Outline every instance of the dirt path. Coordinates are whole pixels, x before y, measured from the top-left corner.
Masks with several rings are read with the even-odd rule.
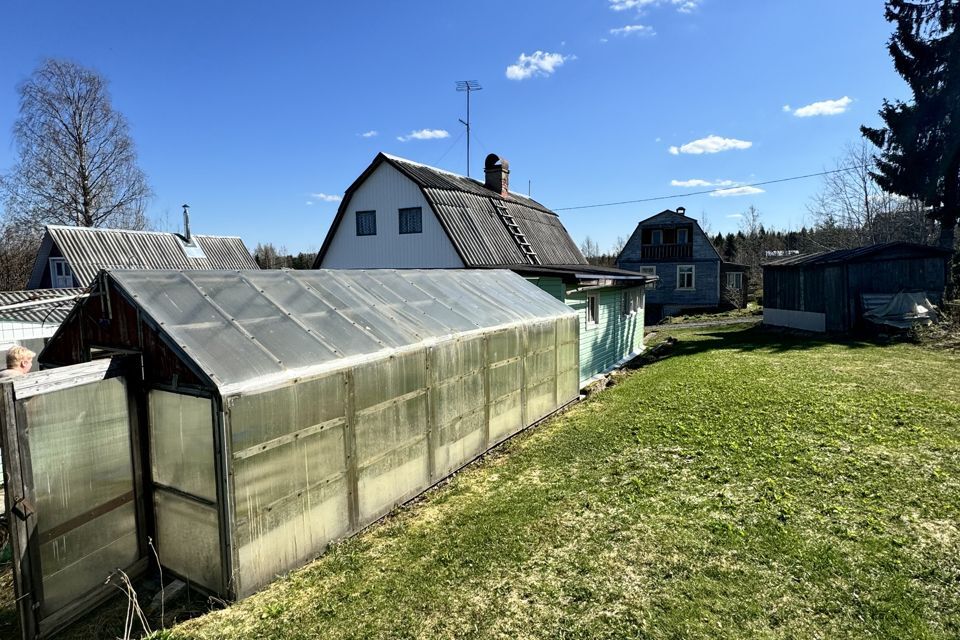
[[[742,324],[756,324],[762,321],[762,316],[754,316],[742,318],[718,320],[704,322],[674,323],[653,325],[646,328],[647,333],[677,329],[704,328],[718,326],[724,326]]]

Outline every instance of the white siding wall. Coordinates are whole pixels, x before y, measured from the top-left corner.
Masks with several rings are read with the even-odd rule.
[[[778,309],[774,308],[764,307],[763,312],[763,324],[792,328],[821,333],[825,332],[826,315],[822,313]]]
[[[390,165],[384,163],[379,166],[355,192],[325,256],[321,266],[328,268],[462,268],[464,265],[418,186]],[[423,233],[399,235],[399,219],[398,208],[421,207]],[[376,210],[376,236],[356,236],[356,211]]]

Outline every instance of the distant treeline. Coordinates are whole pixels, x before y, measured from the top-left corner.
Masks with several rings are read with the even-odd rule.
[[[301,270],[312,269],[317,254],[301,252],[297,254],[289,254],[282,245],[279,250],[271,243],[258,243],[254,251],[255,260],[261,269],[290,269]]]

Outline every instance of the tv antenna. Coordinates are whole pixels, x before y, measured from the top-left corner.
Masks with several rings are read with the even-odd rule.
[[[466,127],[467,137],[467,177],[470,177],[470,94],[474,91],[482,90],[482,88],[476,80],[462,80],[456,82],[456,90],[459,92],[466,92],[467,120],[458,119]]]

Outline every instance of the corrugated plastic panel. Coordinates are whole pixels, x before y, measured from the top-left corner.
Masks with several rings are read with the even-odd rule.
[[[571,309],[513,272],[494,270],[367,270],[265,271],[114,271],[111,276],[200,368],[226,393],[304,376],[308,369],[328,368],[338,360],[407,348],[432,339],[514,323],[573,315]]]

